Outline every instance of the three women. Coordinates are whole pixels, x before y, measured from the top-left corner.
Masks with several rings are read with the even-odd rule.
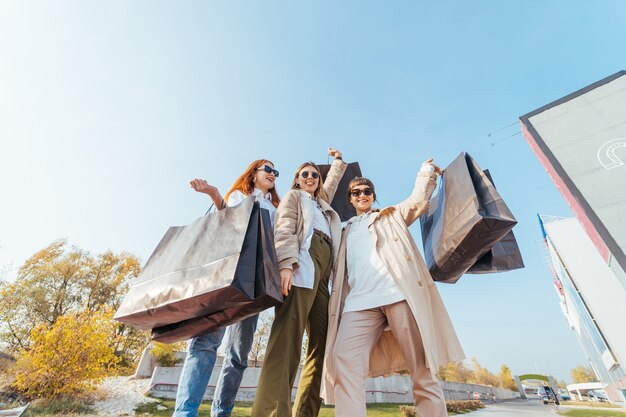
[[[252,417],[318,416],[322,398],[335,403],[336,416],[365,416],[365,382],[368,376],[386,375],[408,369],[412,380],[415,405],[420,416],[439,417],[447,415],[442,391],[434,375],[440,365],[463,359],[463,353],[443,303],[408,229],[427,209],[440,169],[428,159],[417,176],[414,190],[407,200],[382,210],[371,210],[376,195],[373,183],[366,178],[356,178],[350,183],[349,198],[358,215],[348,222],[342,235],[340,218],[329,205],[346,168],[339,152],[331,148],[328,154],[336,158],[324,184],[318,166],[309,162],[301,165],[296,172],[292,186],[276,210],[275,238],[284,302],[276,311],[252,411]],[[231,331],[226,362],[221,375],[212,412],[213,416],[229,416],[240,383],[256,322],[256,317],[234,325],[243,331]],[[193,339],[183,372],[179,393],[195,379],[203,394],[215,361],[215,352],[223,335],[218,332]],[[272,184],[278,174],[269,161],[261,160],[252,164],[257,185],[248,178],[240,182],[254,188]],[[300,361],[302,339],[305,329],[309,336],[308,348],[295,402],[292,410],[291,393]],[[193,180],[192,188],[209,194],[218,207],[224,206],[221,196],[205,182]],[[258,188],[257,196],[276,205],[278,198],[273,188]],[[239,190],[242,196],[255,193],[248,188]],[[237,377],[230,377],[229,368],[240,370]],[[328,285],[332,277],[333,291],[329,298]],[[174,417],[197,415],[183,412]],[[202,396],[195,395],[198,405]]]

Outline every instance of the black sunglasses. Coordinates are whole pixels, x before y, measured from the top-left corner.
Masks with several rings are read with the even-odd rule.
[[[262,168],[258,168],[257,171],[264,171],[269,174],[271,174],[273,173],[275,177],[279,177],[279,171],[276,170],[267,165],[264,165]]]
[[[302,171],[300,174],[300,175],[303,179],[307,179],[309,176],[309,172],[312,179],[318,179],[319,177],[319,173],[315,171],[310,172],[308,171]]]
[[[358,197],[362,195],[360,194],[364,194],[366,196],[370,196],[373,194],[373,190],[370,188],[366,188],[362,189],[355,189],[350,191],[351,196],[354,197]]]

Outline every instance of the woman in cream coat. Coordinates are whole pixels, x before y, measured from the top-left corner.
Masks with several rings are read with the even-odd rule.
[[[432,164],[432,159],[425,162],[417,177],[412,194],[403,202],[380,211],[370,209],[376,197],[373,183],[364,177],[351,180],[349,197],[358,214],[349,221],[343,234],[335,267],[329,311],[329,320],[322,394],[327,403],[335,403],[336,417],[366,417],[365,384],[367,377],[385,376],[407,369],[412,379],[414,400],[418,415],[426,417],[447,417],[444,397],[435,375],[440,365],[463,359],[464,355],[454,329],[435,285],[408,229],[428,208],[428,203],[436,185],[436,179],[441,170]]]
[[[302,342],[305,328],[309,337],[308,348],[293,409],[293,415],[300,417],[317,417],[321,405],[320,388],[328,319],[328,285],[333,262],[337,258],[341,236],[341,222],[338,214],[331,208],[330,204],[347,165],[342,161],[340,152],[331,148],[327,153],[335,158],[324,184],[318,167],[310,162],[302,164],[295,173],[292,189],[284,196],[277,210],[275,228],[275,243],[284,297],[284,304],[277,308],[268,343],[252,411],[252,417],[292,417],[291,394],[300,360]]]

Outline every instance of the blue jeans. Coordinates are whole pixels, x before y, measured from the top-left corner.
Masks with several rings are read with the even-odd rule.
[[[191,339],[179,382],[176,400],[175,412],[172,417],[197,417],[199,407],[203,398],[216,361],[217,351],[225,334],[225,329],[221,329]],[[234,407],[235,398],[241,382],[243,374],[247,366],[247,362],[258,320],[258,314],[230,326],[226,343],[226,355],[217,384],[211,411],[211,417],[229,417]]]

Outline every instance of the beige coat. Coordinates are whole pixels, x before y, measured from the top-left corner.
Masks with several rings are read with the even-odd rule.
[[[418,325],[423,341],[426,354],[426,364],[433,374],[437,372],[440,365],[464,359],[464,354],[444,304],[408,228],[414,222],[427,210],[429,200],[436,185],[436,174],[422,171],[417,177],[414,190],[408,199],[396,205],[369,214],[368,227],[374,231],[373,235],[377,253],[389,271],[405,297]],[[334,352],[337,335],[345,300],[349,291],[346,261],[346,238],[350,225],[348,225],[342,236],[339,253],[335,267],[333,285],[329,307],[329,323],[321,395],[327,403],[334,403],[334,389],[335,371]],[[398,339],[389,331],[385,331],[372,349],[369,365],[369,377],[386,376],[406,369],[405,359],[399,346],[403,339]]]
[[[313,210],[316,210],[315,203],[305,191],[293,189],[285,194],[276,212],[275,225],[275,243],[278,263],[281,269],[285,268],[294,269],[294,285],[307,288],[312,288],[314,270],[296,272],[302,265],[302,269],[313,268],[312,261],[308,252],[311,237],[313,233]],[[341,237],[341,221],[339,216],[332,208],[329,203],[333,199],[339,183],[347,167],[346,163],[337,158],[332,164],[323,186],[327,201],[321,198],[318,202],[329,222],[333,247],[333,259],[337,259]],[[298,282],[298,273],[306,274],[305,279],[310,278],[310,284]]]

